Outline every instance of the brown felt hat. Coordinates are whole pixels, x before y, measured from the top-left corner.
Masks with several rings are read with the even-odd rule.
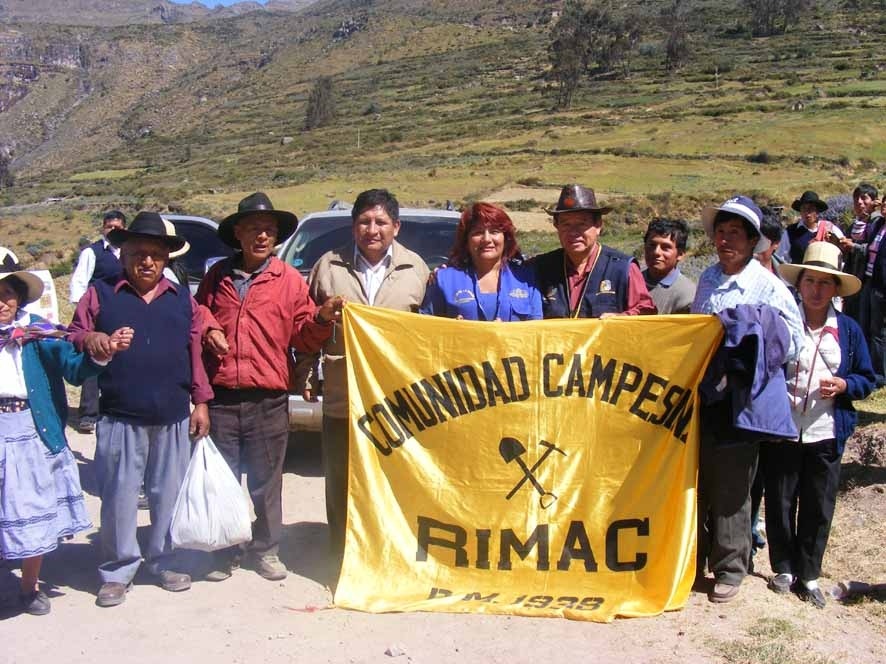
[[[564,187],[561,191],[559,199],[555,208],[546,210],[548,214],[553,215],[556,220],[556,215],[564,212],[581,211],[591,211],[606,214],[612,211],[612,207],[602,206],[598,205],[594,190],[576,184],[572,184]]]

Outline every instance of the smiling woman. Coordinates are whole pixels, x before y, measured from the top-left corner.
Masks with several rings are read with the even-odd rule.
[[[519,252],[514,224],[504,211],[490,203],[476,203],[462,213],[450,259],[454,266],[438,271],[433,282],[428,286],[420,312],[445,317],[470,320],[501,321],[537,320],[542,318],[541,296],[535,285],[534,275],[528,268],[510,263]]]

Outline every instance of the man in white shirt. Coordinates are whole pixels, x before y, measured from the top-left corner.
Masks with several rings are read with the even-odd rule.
[[[116,281],[122,273],[122,267],[119,258],[120,250],[109,243],[107,237],[112,230],[125,228],[127,218],[120,210],[112,210],[104,213],[101,230],[102,238],[84,248],[81,253],[70,282],[70,301],[76,305],[85,293],[93,281],[110,279]],[[83,433],[93,433],[98,416],[98,405],[99,395],[97,378],[93,377],[84,381],[81,391],[79,414],[80,418],[78,429]]]
[[[316,302],[324,302],[331,297],[342,296],[346,301],[399,310],[416,312],[423,300],[429,271],[422,257],[395,241],[400,229],[399,205],[393,194],[383,189],[372,189],[359,194],[351,211],[353,239],[348,245],[326,253],[317,261],[308,279],[311,298]],[[323,346],[323,408],[322,443],[323,464],[326,481],[326,504],[332,553],[339,563],[343,553],[347,507],[348,453],[348,404],[345,349],[340,319],[336,319],[333,335]],[[317,401],[316,369],[302,392],[306,400]]]

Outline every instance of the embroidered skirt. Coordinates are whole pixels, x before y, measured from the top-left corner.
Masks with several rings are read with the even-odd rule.
[[[35,428],[30,409],[18,412],[0,414],[0,557],[7,559],[19,559],[42,555],[57,548],[59,539],[66,538],[91,527],[85,504],[75,460],[68,447],[54,456],[40,439]]]

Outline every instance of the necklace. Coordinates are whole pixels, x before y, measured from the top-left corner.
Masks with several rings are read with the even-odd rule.
[[[595,268],[598,260],[602,252],[599,246],[597,246],[597,251],[590,269],[586,270],[584,281],[582,288],[581,295],[575,308],[571,309],[571,296],[568,273],[568,259],[564,250],[563,258],[564,282],[567,292],[567,305],[570,310],[570,318],[574,319],[578,318],[586,293],[591,274]]]
[[[804,328],[807,335],[815,340],[815,332],[818,332],[818,338],[815,344],[812,357],[808,371],[808,375],[805,388],[805,393],[803,397],[803,403],[801,412],[805,413],[807,410],[812,381],[817,358],[821,355],[820,350],[820,346],[826,334],[831,334],[836,340],[838,337],[838,332],[835,328],[827,326],[826,322],[818,330],[812,330],[807,323],[804,322]],[[798,362],[794,380],[793,393],[795,397],[799,396],[798,390],[799,386],[799,359]],[[829,372],[833,375],[836,372],[827,366]],[[825,361],[823,355],[821,360]]]

